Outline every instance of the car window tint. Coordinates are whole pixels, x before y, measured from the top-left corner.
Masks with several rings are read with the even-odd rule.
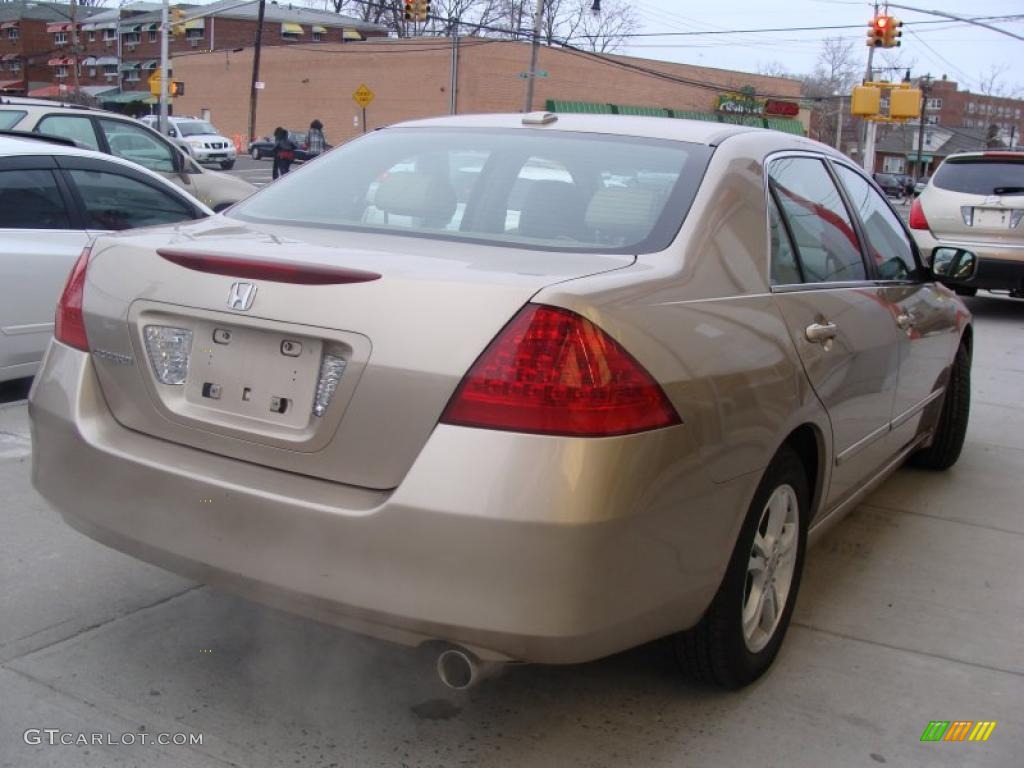
[[[858,173],[842,165],[836,165],[837,172],[863,224],[868,242],[868,250],[882,279],[905,280],[914,278],[918,272],[910,241],[896,215],[873,187]]]
[[[789,285],[803,282],[801,274],[789,236],[782,221],[780,212],[774,200],[770,198],[768,203],[771,244],[771,284],[776,285]]]
[[[149,130],[121,120],[100,119],[99,122],[106,138],[111,154],[134,162],[156,172],[171,173],[175,171],[172,157],[173,149],[162,141]]]
[[[0,130],[10,130],[27,114],[25,111],[17,110],[0,110]]]
[[[678,141],[579,133],[455,128],[381,130],[340,147],[297,174],[286,176],[231,212],[233,218],[486,243],[498,246],[577,252],[644,253],[665,249],[678,232],[704,174],[711,148]]]
[[[95,150],[99,150],[99,144],[91,120],[85,116],[63,115],[51,115],[43,118],[36,126],[36,132],[66,137],[77,142],[83,147]]]
[[[0,229],[70,229],[69,215],[52,172],[48,170],[0,170]]]
[[[1008,157],[1003,154],[948,159],[939,167],[932,181],[933,185],[942,189],[969,194],[984,195],[1000,194],[994,191],[1000,188],[1008,188],[1016,190],[1013,194],[1020,194],[1020,189],[1024,187],[1024,156],[1016,157]]]
[[[109,172],[77,169],[69,172],[84,202],[89,227],[107,230],[117,230],[176,222],[195,218],[192,210],[182,199],[168,192],[121,174]]]
[[[805,282],[833,282],[865,280],[866,273],[856,232],[837,188],[822,161],[813,158],[793,157],[772,161],[769,170],[769,176],[778,201],[793,236],[802,268]]]

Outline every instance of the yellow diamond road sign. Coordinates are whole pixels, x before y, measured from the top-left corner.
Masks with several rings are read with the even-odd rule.
[[[365,109],[372,101],[375,95],[365,84],[359,86],[353,94],[354,101],[361,107]]]

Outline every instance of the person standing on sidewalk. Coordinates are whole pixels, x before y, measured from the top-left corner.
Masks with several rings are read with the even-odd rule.
[[[307,138],[307,155],[310,160],[319,155],[325,151],[326,147],[326,140],[323,131],[323,123],[318,119],[314,119],[310,125]]]
[[[295,145],[289,137],[287,130],[281,127],[277,127],[274,131],[275,142],[273,152],[273,164],[272,179],[276,179],[280,176],[289,172],[291,165],[295,158]]]

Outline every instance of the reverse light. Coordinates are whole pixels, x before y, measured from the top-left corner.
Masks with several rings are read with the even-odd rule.
[[[90,351],[84,323],[83,304],[86,273],[91,251],[89,246],[82,250],[69,275],[56,309],[54,335],[57,341],[83,351]]]
[[[620,344],[583,316],[566,309],[529,303],[507,324],[466,374],[442,415],[440,422],[455,425],[554,435],[589,437],[621,435],[679,424],[681,420],[657,382]]]
[[[186,382],[192,341],[192,330],[166,326],[148,325],[144,329],[145,346],[155,374],[160,383],[170,385],[182,385]]]
[[[347,361],[343,358],[335,355],[325,354],[322,359],[313,408],[314,416],[323,416],[331,401],[347,365]]]
[[[925,230],[929,229],[929,225],[924,213],[920,198],[915,198],[912,204],[908,220],[908,224],[911,229],[920,230]]]

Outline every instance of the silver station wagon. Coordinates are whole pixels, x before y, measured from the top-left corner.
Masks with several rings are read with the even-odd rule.
[[[408,645],[431,644],[442,681],[464,688],[507,662],[574,663],[670,635],[684,668],[701,679],[736,688],[762,675],[779,651],[796,600],[807,543],[905,461],[944,470],[959,456],[968,418],[972,328],[967,308],[938,278],[971,271],[975,255],[946,248],[922,255],[881,191],[845,157],[814,141],[759,129],[671,119],[531,114],[453,117],[400,124],[359,138],[208,220],[101,237],[78,259],[58,307],[55,336],[31,393],[35,485],[72,526],[103,543],[187,576],[302,614]]]

